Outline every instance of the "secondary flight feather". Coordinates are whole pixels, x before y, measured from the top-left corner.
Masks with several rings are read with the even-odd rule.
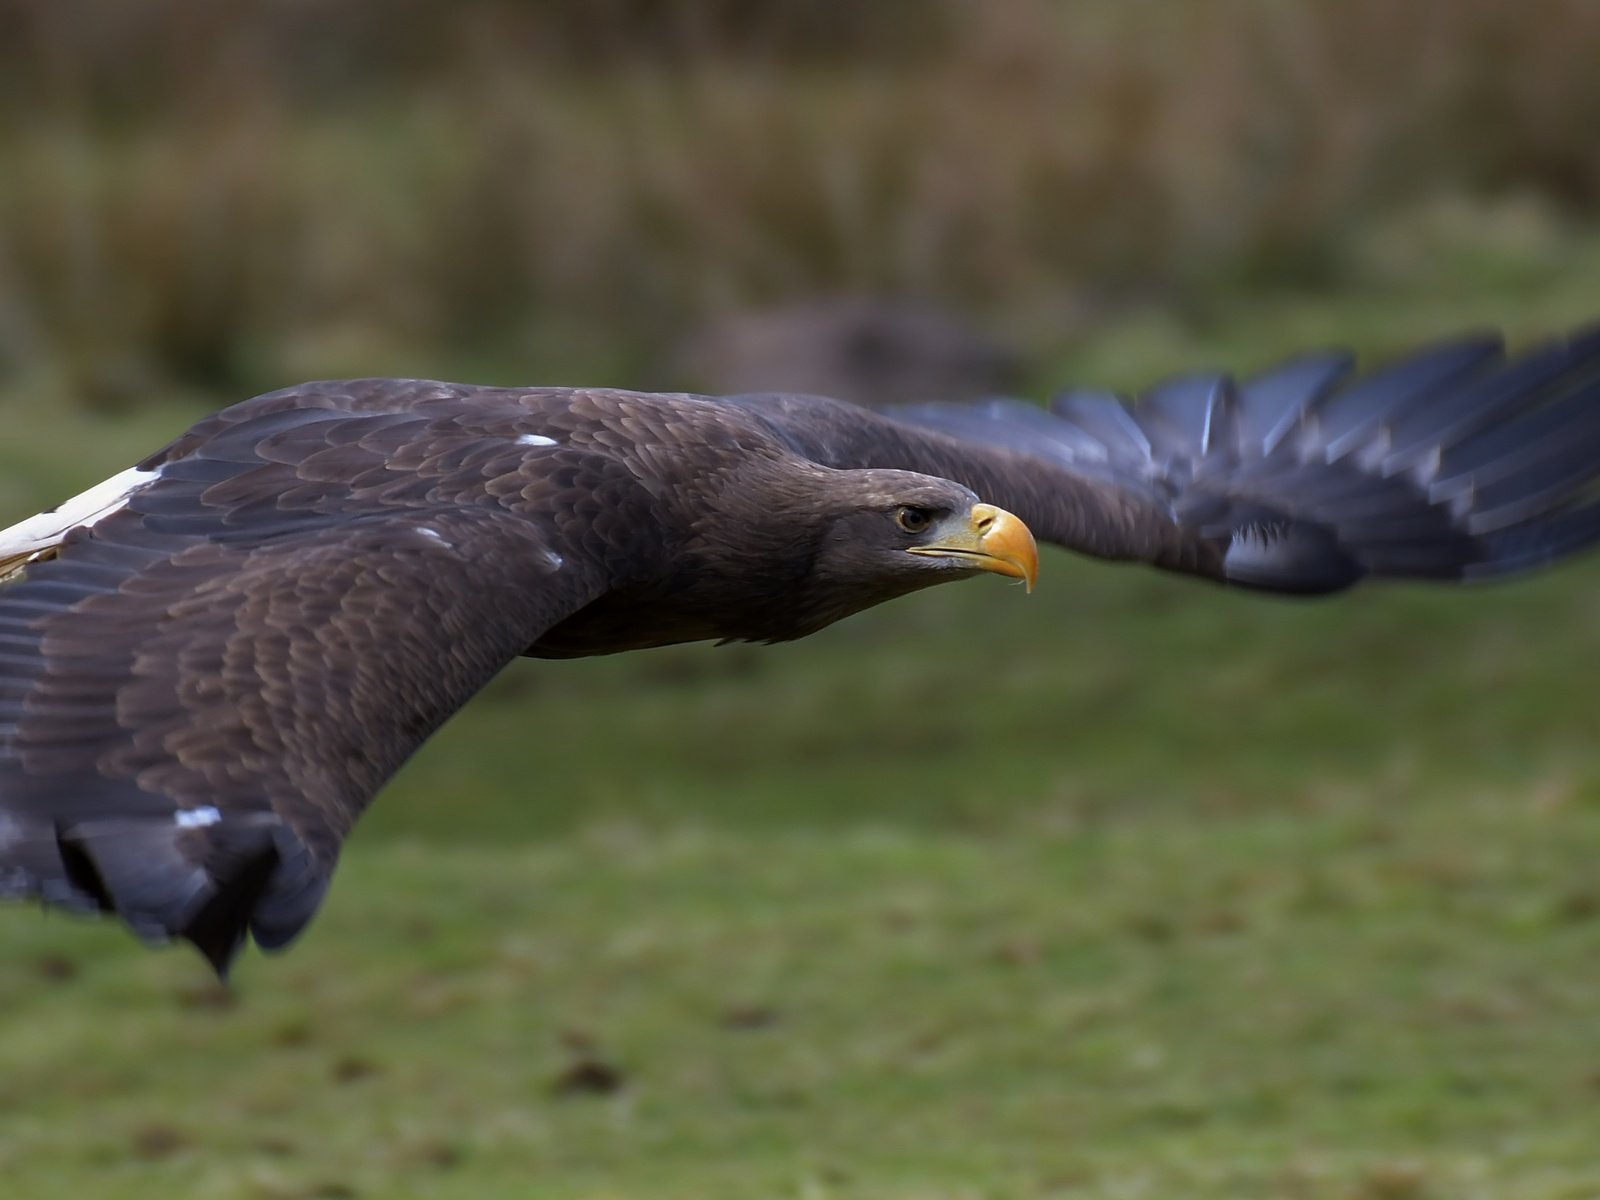
[[[696,640],[786,641],[923,586],[986,572],[1034,582],[1034,539],[1261,591],[1334,593],[1367,578],[1463,581],[1525,572],[1600,541],[1600,332],[1588,331],[1513,356],[1494,337],[1461,338],[1358,377],[1347,354],[1309,354],[1249,380],[1199,374],[1159,385],[1130,403],[1096,392],[1069,392],[1043,407],[1012,400],[872,412],[821,397],[659,395],[596,389],[500,388],[382,379],[304,384],[225,408],[98,487],[0,532],[0,892],[87,912],[115,912],[148,941],[188,938],[222,971],[247,938],[276,949],[300,932],[321,902],[345,836],[376,791],[433,730],[516,656],[570,657]]]

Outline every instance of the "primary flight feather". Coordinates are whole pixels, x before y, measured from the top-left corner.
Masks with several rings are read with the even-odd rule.
[[[251,399],[211,416],[135,466],[57,508],[0,531],[0,892],[85,911],[115,911],[146,940],[189,939],[222,971],[249,935],[267,949],[287,944],[320,904],[344,837],[377,790],[430,733],[515,656],[573,657],[702,639],[776,641],[805,636],[853,612],[934,583],[987,571],[1033,583],[1034,537],[1102,558],[1133,560],[1256,590],[1334,593],[1368,577],[1469,581],[1533,569],[1600,541],[1600,333],[1589,331],[1509,358],[1496,338],[1469,338],[1434,347],[1357,378],[1346,354],[1307,355],[1240,384],[1218,374],[1172,380],[1127,405],[1109,394],[1070,392],[1043,408],[1017,401],[872,412],[821,397],[657,395],[594,389],[500,388],[382,379],[307,384]]]

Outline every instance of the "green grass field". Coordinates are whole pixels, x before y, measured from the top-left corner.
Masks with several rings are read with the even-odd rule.
[[[707,1200],[1100,1198],[1170,1200],[1591,1200],[1600,1190],[1600,790],[1593,680],[1600,654],[1600,563],[1578,564],[1533,581],[1472,591],[1371,590],[1325,604],[1270,602],[1051,554],[1034,597],[987,580],[917,596],[790,647],[677,649],[593,662],[520,663],[416,758],[358,831],[323,914],[287,957],[247,956],[224,992],[190,952],[146,953],[117,928],[16,907],[0,913],[0,1195],[47,1197],[557,1197]],[[1183,364],[1255,366],[1303,341],[1348,340],[1378,350],[1462,325],[1504,322],[1526,337],[1595,315],[1600,245],[1576,245],[1558,272],[1439,274],[1435,290],[1231,304],[1199,325],[1130,318],[1051,367],[1052,375],[1131,385]],[[0,514],[23,515],[109,473],[189,420],[192,410],[150,408],[120,422],[54,413],[16,394],[0,400]]]

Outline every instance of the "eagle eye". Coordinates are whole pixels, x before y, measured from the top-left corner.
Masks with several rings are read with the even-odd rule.
[[[896,512],[895,519],[900,528],[911,535],[923,532],[933,523],[934,514],[926,509],[913,506],[902,506]]]

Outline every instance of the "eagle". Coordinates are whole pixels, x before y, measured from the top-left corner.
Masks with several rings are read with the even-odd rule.
[[[221,975],[247,940],[278,950],[302,931],[322,900],[345,838],[376,791],[441,723],[517,656],[576,657],[700,640],[776,642],[803,637],[857,611],[937,583],[991,573],[1034,585],[1037,539],[1102,559],[1133,561],[1237,588],[1296,595],[1334,594],[1366,579],[1473,581],[1529,572],[1600,540],[1600,327],[1509,354],[1499,337],[1479,334],[1429,346],[1361,375],[1347,352],[1307,353],[1245,380],[1203,372],[1165,381],[1130,401],[1105,391],[1071,390],[1042,406],[1013,399],[872,411],[820,396],[654,394],[597,388],[489,387],[401,378],[305,383],[223,408],[104,484],[0,532],[0,893],[88,913],[115,913],[146,942],[188,939]]]

